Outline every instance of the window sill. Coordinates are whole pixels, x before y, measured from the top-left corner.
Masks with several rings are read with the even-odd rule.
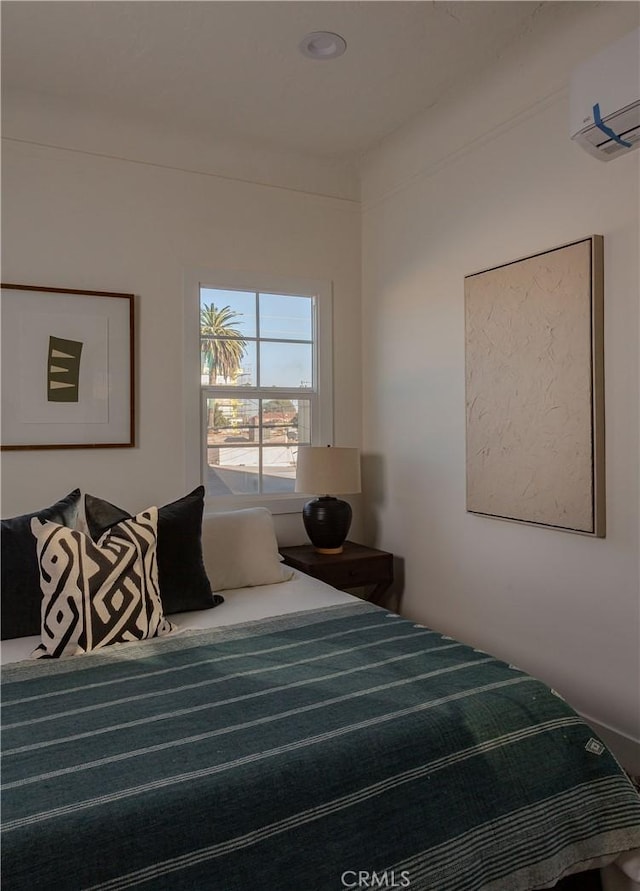
[[[301,513],[303,506],[312,496],[308,496],[293,494],[284,494],[282,495],[230,495],[210,496],[206,498],[204,514],[206,515],[224,511],[237,510],[246,508],[261,507],[267,508],[273,515]]]

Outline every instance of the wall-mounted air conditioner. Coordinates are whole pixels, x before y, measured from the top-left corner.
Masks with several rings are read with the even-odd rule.
[[[640,27],[612,44],[578,67],[570,79],[570,136],[590,154],[602,160],[609,160],[640,146]]]

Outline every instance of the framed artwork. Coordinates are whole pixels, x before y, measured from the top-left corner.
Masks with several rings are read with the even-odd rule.
[[[109,292],[75,290],[2,283],[0,303],[2,325],[1,450],[126,447],[134,446],[135,415],[134,410],[134,295]]]
[[[466,440],[467,511],[474,513],[600,537],[605,537],[603,319],[603,237],[596,235],[465,277]]]

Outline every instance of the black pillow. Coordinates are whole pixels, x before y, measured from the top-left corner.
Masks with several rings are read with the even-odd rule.
[[[214,595],[204,567],[201,538],[204,501],[204,486],[199,486],[193,492],[174,502],[159,508],[158,513],[158,533],[157,550],[159,590],[165,614],[210,608],[223,602],[221,595]],[[85,494],[85,516],[91,538],[95,541],[113,525],[131,517],[129,513],[102,499]]]
[[[80,490],[76,489],[52,506],[33,513],[12,518],[1,521],[1,640],[41,634],[41,605],[42,597],[39,568],[36,547],[36,540],[31,531],[31,519],[37,518],[43,521],[51,521],[69,527],[74,527],[80,501]]]

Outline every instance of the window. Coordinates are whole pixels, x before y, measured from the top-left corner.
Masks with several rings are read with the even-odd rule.
[[[186,380],[192,381],[199,403],[196,409],[191,392],[188,396],[187,424],[197,423],[197,446],[191,430],[187,432],[188,463],[194,466],[197,453],[199,478],[205,485],[208,499],[216,499],[216,504],[267,503],[273,511],[292,509],[298,445],[332,442],[331,369],[331,320],[330,287],[327,283],[206,273],[191,276],[186,289],[186,327],[185,360],[188,364]],[[188,469],[190,482],[195,482],[195,469]],[[193,375],[195,361],[198,377]]]

